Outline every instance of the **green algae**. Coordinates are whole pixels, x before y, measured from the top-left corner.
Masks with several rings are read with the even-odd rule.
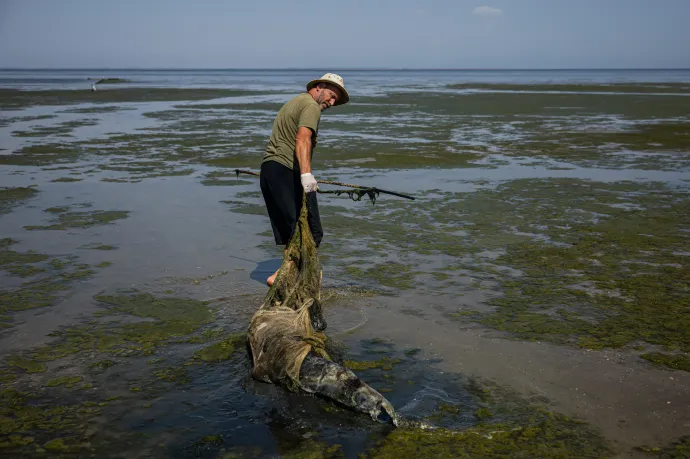
[[[69,273],[65,273],[60,276],[66,281],[73,280],[82,279],[90,276],[95,273],[95,271],[86,267],[85,269],[77,269]]]
[[[33,437],[18,435],[11,435],[4,439],[0,439],[0,448],[7,448],[20,447],[28,445],[34,442],[34,438]]]
[[[30,115],[26,116],[6,117],[0,120],[0,126],[5,126],[9,125],[13,123],[18,123],[36,121],[41,120],[52,119],[57,117],[57,115],[50,115],[47,114],[43,115],[34,115],[36,116]]]
[[[438,407],[440,411],[454,415],[458,415],[461,411],[460,407],[456,405],[445,403],[440,403]]]
[[[0,312],[19,311],[52,305],[58,298],[58,294],[52,293],[58,290],[64,290],[66,289],[54,283],[44,284],[34,282],[28,285],[27,288],[13,291],[8,291],[0,290]]]
[[[10,89],[0,89],[0,110],[15,109],[39,105],[45,106],[56,105],[65,105],[86,103],[141,102],[203,100],[226,97],[256,94],[256,92],[239,90],[200,88],[121,88],[96,91],[91,91],[89,86],[85,85],[84,90],[57,90],[25,91]]]
[[[548,400],[525,399],[509,387],[499,385],[492,381],[470,378],[465,381],[464,386],[447,393],[469,395],[458,399],[447,401],[439,401],[436,410],[426,417],[421,426],[417,423],[403,423],[401,428],[394,430],[401,435],[389,436],[382,440],[363,457],[393,457],[397,453],[410,458],[415,452],[426,457],[608,457],[612,452],[604,438],[585,422],[547,411],[544,404],[548,404]],[[472,412],[476,421],[467,429],[466,419]],[[419,448],[411,445],[421,441]]]
[[[267,214],[265,205],[257,204],[253,204],[247,203],[243,201],[227,200],[223,200],[222,203],[229,204],[233,213],[238,213],[242,214],[266,216]]]
[[[0,369],[0,384],[4,384],[13,382],[17,380],[17,374],[12,370],[8,368],[3,368],[5,369]]]
[[[453,313],[448,314],[448,316],[456,320],[470,319],[481,320],[482,314],[478,311],[467,310],[463,311],[460,311]]]
[[[174,177],[183,176],[187,176],[192,174],[196,171],[191,168],[180,169],[176,169],[173,167],[164,169],[160,169],[156,171],[152,171],[148,174],[138,175],[133,176],[133,180],[141,180],[149,178]]]
[[[56,143],[52,144],[43,143],[41,144],[31,145],[25,146],[7,155],[0,155],[0,164],[23,166],[47,166],[57,164],[75,162],[85,152],[71,145],[61,144]]]
[[[217,340],[224,337],[226,333],[223,328],[206,328],[199,334],[194,335],[186,339],[184,342],[188,344],[196,344],[205,343]]]
[[[620,151],[622,147],[636,151],[686,151],[690,145],[690,123],[655,123],[637,126],[633,129],[624,131],[579,133],[575,132],[567,133],[562,140],[566,141],[570,146],[576,145],[582,148],[589,148],[593,149],[612,148]],[[539,139],[533,144],[529,146],[532,148],[539,148],[539,143],[543,141]]]
[[[402,290],[406,290],[414,288],[415,284],[413,282],[415,274],[412,270],[412,266],[400,263],[394,263],[391,262],[365,269],[354,266],[346,267],[346,272],[352,277],[374,281],[378,284]]]
[[[83,179],[68,177],[62,177],[57,179],[51,180],[51,182],[58,183],[69,183],[82,181]]]
[[[446,94],[442,97],[428,93],[404,92],[382,98],[364,97],[363,103],[339,108],[339,116],[328,122],[338,132],[355,133],[345,141],[320,145],[316,157],[320,170],[347,167],[365,167],[375,169],[402,169],[426,167],[495,167],[499,160],[477,164],[477,160],[496,151],[518,158],[561,159],[569,163],[611,165],[615,168],[635,163],[648,168],[673,169],[674,165],[687,163],[687,159],[670,155],[661,158],[629,157],[617,155],[624,147],[614,147],[619,131],[624,134],[621,145],[631,145],[633,151],[683,152],[687,130],[682,121],[687,113],[681,98],[629,95],[603,97],[598,94]],[[151,159],[166,159],[227,167],[256,167],[256,158],[265,147],[266,135],[251,128],[266,117],[265,110],[278,111],[280,103],[251,103],[189,106],[144,114],[149,117],[170,123],[129,134],[109,133],[108,138],[84,140],[65,145],[52,144],[53,152],[42,145],[29,147],[45,148],[45,155],[20,151],[0,159],[19,164],[43,163],[69,161],[89,155],[105,157],[123,154]],[[170,99],[176,92],[182,97],[201,97],[204,90],[163,88],[123,88],[104,91],[38,91],[0,92],[0,106],[7,96],[20,104],[48,103],[99,103],[113,101]],[[430,123],[411,122],[408,111],[399,107],[413,106],[422,116],[429,115]],[[675,87],[667,85],[665,90],[654,85],[630,86],[644,93],[646,88],[667,92]],[[602,121],[602,116],[620,117],[623,127]],[[99,111],[100,106],[69,110]],[[612,90],[608,85],[593,85],[604,91]],[[225,117],[228,110],[240,116]],[[243,132],[239,135],[228,136],[227,132]],[[352,117],[362,121],[353,124]],[[384,116],[389,122],[379,123]]]
[[[661,459],[685,459],[690,458],[690,436],[685,436],[680,438],[677,442],[675,442],[667,448],[659,449],[657,458],[658,457]]]
[[[70,137],[73,130],[78,127],[85,126],[92,126],[98,124],[98,120],[86,119],[78,120],[68,121],[48,126],[37,126],[28,131],[13,131],[12,134],[15,137],[43,137],[53,135],[64,137]]]
[[[100,413],[100,409],[79,404],[72,405],[58,404],[53,402],[43,403],[37,403],[36,397],[16,390],[6,389],[0,392],[0,434],[4,436],[19,436],[26,437],[29,432],[34,441],[44,444],[46,450],[57,451],[79,451],[90,446],[87,441],[89,426],[92,418]],[[20,450],[24,446],[33,442],[21,441],[4,447]],[[56,439],[55,434],[59,432],[61,436]]]
[[[690,371],[690,357],[687,355],[672,355],[656,352],[643,354],[640,357],[655,364],[664,366],[678,370]]]
[[[84,325],[64,329],[50,334],[58,340],[51,345],[34,349],[31,354],[32,358],[40,362],[51,361],[70,355],[83,352],[110,354],[125,356],[150,355],[154,353],[157,347],[165,344],[174,339],[186,336],[196,331],[202,326],[213,321],[215,317],[214,313],[207,307],[207,303],[195,300],[170,297],[158,297],[148,294],[137,294],[133,295],[97,295],[95,299],[111,313],[121,313],[148,320],[111,327],[99,325]]]
[[[340,444],[330,444],[310,439],[308,439],[301,442],[298,447],[281,452],[280,458],[299,459],[335,459],[345,457]]]
[[[10,271],[13,269],[18,269],[26,266],[24,265],[38,263],[46,260],[50,257],[48,255],[36,253],[31,251],[22,253],[7,249],[10,245],[17,242],[10,239],[4,239],[5,245],[0,247],[0,268]]]
[[[165,367],[157,370],[153,373],[157,380],[173,383],[180,385],[184,385],[189,383],[190,379],[187,371],[185,368],[175,367]]]
[[[11,238],[3,238],[1,239],[0,240],[0,249],[3,249],[8,247],[12,245],[17,243],[18,241]]]
[[[20,368],[24,370],[28,373],[40,373],[46,371],[46,367],[41,363],[32,359],[23,357],[18,355],[14,355],[6,358],[8,365],[15,367]]]
[[[46,382],[46,386],[51,387],[60,386],[64,386],[70,388],[76,384],[82,381],[82,376],[62,376],[55,378],[51,379]]]
[[[215,362],[219,362],[227,360],[232,356],[237,349],[237,347],[246,341],[246,335],[243,333],[237,333],[228,338],[196,351],[194,355],[194,359],[209,363]]]
[[[426,144],[422,147],[411,147],[404,143],[397,144],[393,143],[378,144],[373,147],[369,142],[343,142],[319,149],[319,156],[324,158],[325,168],[351,167],[353,162],[360,162],[368,168],[390,170],[395,169],[432,168],[468,168],[479,167],[473,163],[478,159],[476,154],[456,152],[452,143],[447,140]]]
[[[39,254],[31,251],[24,253],[8,250],[9,245],[16,241],[4,240],[0,250],[0,268],[11,274],[23,277],[29,277],[33,279],[22,283],[18,289],[12,290],[0,290],[0,313],[23,310],[50,305],[60,298],[60,293],[69,290],[69,284],[73,281],[90,276],[94,271],[84,264],[76,264],[72,261],[56,258],[51,259],[49,263],[45,263],[41,266],[34,266],[34,264],[46,261],[51,257],[44,254]],[[42,274],[46,274],[42,277],[37,277]]]
[[[392,431],[386,438],[378,443],[365,457],[373,459],[431,457],[446,458],[506,458],[511,457],[538,458],[599,458],[609,456],[611,452],[600,436],[588,430],[584,424],[559,415],[554,415],[550,418],[530,425],[498,424],[484,425],[460,431],[444,429],[399,428]]]
[[[630,93],[683,94],[690,94],[690,85],[683,83],[617,83],[595,84],[588,83],[576,84],[571,83],[553,84],[536,83],[524,84],[492,83],[463,83],[461,84],[450,84],[446,86],[450,89],[469,89],[503,91],[548,91],[571,92],[607,92]]]
[[[58,207],[53,207],[45,209],[44,212],[52,213],[56,214],[63,213],[67,212],[69,210],[69,206],[62,206]]]
[[[89,449],[91,445],[87,442],[81,443],[77,443],[72,439],[68,439],[66,444],[65,439],[61,438],[57,438],[47,442],[42,446],[48,451],[55,453],[71,453],[82,452]]]
[[[205,186],[235,186],[248,185],[252,183],[247,181],[242,181],[231,179],[227,179],[212,178],[206,179],[201,181],[201,184]]]
[[[120,111],[129,110],[134,110],[135,108],[113,105],[96,105],[98,106],[86,107],[75,108],[64,110],[62,110],[58,113],[88,114],[95,114],[112,113]]]
[[[127,295],[99,295],[94,298],[110,310],[124,313],[144,318],[154,318],[166,323],[177,322],[183,322],[195,325],[201,325],[212,322],[214,315],[207,306],[207,302],[183,298],[167,297],[158,297],[148,294],[136,294],[131,296]]]
[[[228,449],[221,449],[215,459],[237,459],[258,458],[262,457],[262,448],[257,446],[253,447],[235,447]]]
[[[413,357],[419,354],[422,350],[421,348],[412,348],[404,351],[404,353],[409,359],[409,357]]]
[[[487,419],[493,417],[493,412],[489,409],[484,407],[478,409],[474,412],[474,416],[479,420],[482,421]]]
[[[444,281],[452,277],[451,276],[451,275],[445,272],[433,272],[432,275],[436,280],[440,281]]]
[[[690,458],[690,436],[683,436],[671,445],[665,448],[661,448],[657,446],[639,446],[635,449],[643,453],[647,453],[651,457],[656,457],[662,459],[685,459]]]
[[[223,156],[215,157],[217,156],[203,158],[199,161],[205,165],[214,167],[237,168],[255,167],[255,158],[250,155],[243,155],[235,154],[231,156]]]
[[[103,268],[111,266],[113,263],[109,261],[104,261],[97,264],[96,267],[101,268]]]
[[[63,230],[71,228],[88,228],[94,226],[109,224],[115,221],[129,217],[129,211],[115,211],[93,210],[95,211],[73,212],[66,212],[58,214],[57,220],[54,224],[38,226],[32,225],[23,227],[28,230]]]
[[[54,439],[49,441],[44,444],[44,448],[48,451],[57,452],[66,452],[70,449],[64,444],[64,439],[58,438],[60,439]]]
[[[325,228],[338,235],[338,241],[323,242],[339,255],[332,263],[359,281],[394,285],[396,276],[404,276],[398,287],[412,286],[423,292],[430,282],[420,283],[415,275],[425,273],[424,262],[436,263],[440,256],[455,268],[463,282],[450,286],[445,280],[436,287],[471,293],[482,290],[487,292],[487,299],[473,311],[449,311],[450,316],[465,321],[477,322],[523,339],[544,340],[594,349],[637,345],[641,342],[662,346],[671,352],[688,352],[690,341],[687,291],[690,287],[690,258],[684,255],[690,242],[689,195],[685,189],[657,183],[615,182],[611,183],[574,179],[520,179],[465,193],[440,193],[443,199],[427,200],[424,205],[395,201],[383,201],[372,208],[364,205],[354,213],[341,208],[322,206],[321,213]],[[399,267],[377,276],[377,267],[388,251],[395,251]],[[370,256],[353,260],[350,255],[367,249]],[[367,228],[364,238],[360,228]]]
[[[140,181],[138,180],[118,179],[116,178],[103,178],[99,181],[110,183],[134,183]]]
[[[383,356],[381,359],[373,361],[363,361],[345,360],[343,363],[344,366],[349,369],[355,371],[359,371],[373,369],[381,369],[385,371],[393,370],[393,365],[400,363],[399,359]]]
[[[98,169],[106,171],[127,172],[131,174],[136,178],[142,177],[159,172],[176,172],[175,166],[164,161],[128,161],[121,163],[119,162],[100,165]],[[189,169],[184,169],[180,175],[188,175],[191,170]]]
[[[35,196],[38,192],[34,186],[27,187],[12,187],[10,188],[6,187],[0,188],[0,214],[11,212],[11,209],[17,206],[23,202]]]
[[[161,305],[149,305],[154,297],[148,296],[145,302],[143,295],[118,295],[99,297],[99,301],[105,300],[105,304],[126,314],[138,310],[140,315],[161,317],[164,313],[165,307]],[[319,446],[318,442],[300,441],[296,449],[294,444],[289,445],[280,445],[279,449],[283,455],[294,454],[294,457],[322,457],[343,457],[339,445],[331,445]],[[184,385],[189,382],[190,376],[182,366],[173,366],[154,369],[154,380],[164,384],[171,384],[170,388]],[[81,420],[74,427],[64,430],[54,431],[64,439],[66,445],[82,445],[89,441],[87,437],[81,438],[79,431]],[[152,390],[150,383],[133,381],[129,387],[133,397],[137,397]],[[393,343],[375,338],[361,342],[364,348],[372,350],[391,347]],[[459,406],[447,404],[439,408],[454,417],[460,416],[462,410]],[[98,334],[98,329],[84,330],[73,338],[83,337]],[[215,338],[223,331],[213,328],[204,330],[209,338]],[[173,307],[170,312],[174,317],[184,313],[180,309]],[[103,402],[95,405],[85,406],[85,408],[96,409],[107,406]],[[195,445],[201,448],[210,448],[216,444],[205,443]],[[382,363],[390,362],[392,366],[395,359],[381,358]],[[84,355],[93,354],[94,349],[84,349]],[[60,342],[52,343],[51,347],[60,347]],[[61,339],[68,339],[65,335],[55,334]],[[583,435],[584,441],[591,441],[589,437]],[[243,338],[243,334],[238,334],[237,339]],[[384,369],[375,365],[373,368]],[[383,388],[384,392],[391,388]],[[40,439],[41,444],[46,439]]]
[[[217,434],[213,435],[208,435],[201,438],[195,441],[194,444],[195,446],[216,445],[220,445],[224,443],[222,435]]]
[[[430,157],[429,167],[478,166],[474,161],[485,155],[490,159],[496,153],[515,158],[556,159],[583,166],[596,165],[611,168],[624,168],[632,165],[650,169],[676,170],[677,166],[687,165],[688,159],[682,146],[687,142],[688,128],[684,97],[661,97],[646,95],[603,96],[599,94],[509,94],[503,93],[449,94],[413,93],[392,94],[371,104],[377,107],[352,106],[339,108],[341,113],[359,115],[366,124],[369,109],[390,119],[382,129],[381,123],[370,123],[371,128],[344,122],[333,122],[334,129],[389,136],[391,140],[385,143],[354,138],[319,148],[319,156],[328,167],[346,166],[346,161],[367,160],[362,166],[394,168],[424,167],[423,157]],[[416,110],[428,115],[433,122],[404,126],[405,122],[396,123],[394,110],[390,104],[412,104]],[[678,156],[668,155],[650,157],[624,154],[626,149],[634,151],[665,152],[679,152]],[[424,143],[395,142],[396,138],[424,138]],[[601,121],[607,115],[621,120],[620,125]],[[497,166],[506,163],[496,158],[481,165]],[[620,131],[624,133],[623,144],[617,142]],[[654,128],[654,124],[669,127]],[[662,130],[672,132],[667,136]]]
[[[585,182],[571,181],[570,194],[561,198],[572,200],[575,193],[594,196],[586,205],[600,216],[594,221],[570,222],[571,230],[550,232],[551,239],[562,244],[558,245],[529,240],[513,244],[495,261],[522,271],[520,279],[501,279],[504,295],[489,301],[497,310],[479,320],[484,324],[529,339],[546,339],[595,349],[605,347],[619,348],[639,340],[687,352],[690,348],[690,316],[686,313],[689,305],[686,292],[690,283],[686,257],[676,255],[689,241],[682,228],[687,226],[687,195],[663,188],[655,188],[649,185],[615,185],[597,184],[596,189]],[[609,206],[621,197],[640,206],[634,210]],[[558,213],[549,213],[545,220],[555,223],[568,208],[563,207]],[[626,194],[626,189],[646,191],[637,195]],[[544,219],[544,211],[534,214]],[[540,182],[547,187],[555,182]]]
[[[79,247],[83,248],[95,250],[101,250],[108,251],[117,249],[117,247],[112,245],[99,243],[94,243],[96,244],[92,244]]]
[[[51,267],[57,270],[61,270],[70,265],[71,261],[67,259],[53,258],[50,263]]]

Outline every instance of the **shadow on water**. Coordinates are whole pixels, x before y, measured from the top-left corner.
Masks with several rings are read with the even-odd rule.
[[[254,269],[250,274],[250,279],[251,279],[262,284],[262,285],[266,283],[266,279],[274,273],[280,266],[282,262],[282,258],[276,258],[259,262]]]

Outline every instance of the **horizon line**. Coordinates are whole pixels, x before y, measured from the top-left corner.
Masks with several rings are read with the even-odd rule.
[[[690,67],[576,67],[572,68],[562,67],[529,68],[507,67],[479,67],[475,68],[471,67],[464,68],[460,67],[344,67],[333,69],[337,71],[600,71],[623,70],[690,70]],[[195,70],[218,71],[323,71],[323,68],[279,67],[0,67],[0,71],[11,71],[15,70],[24,71],[32,70],[73,71],[99,70],[122,71],[130,70],[143,71],[191,71]]]

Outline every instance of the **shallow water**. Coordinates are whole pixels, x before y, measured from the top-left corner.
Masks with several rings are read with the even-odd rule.
[[[323,194],[319,196],[326,235],[321,251],[328,336],[340,344],[342,360],[377,362],[376,368],[355,372],[389,399],[404,418],[450,429],[460,435],[473,429],[519,429],[537,425],[549,411],[568,435],[591,440],[592,451],[568,450],[571,457],[648,457],[640,448],[667,448],[690,433],[690,376],[682,369],[690,348],[683,291],[687,289],[689,221],[690,113],[683,92],[690,79],[688,71],[532,72],[344,72],[353,103],[324,113],[314,165],[317,178],[371,185],[417,196],[416,202],[379,194],[376,204]],[[43,421],[0,433],[20,435],[6,451],[36,456],[59,450],[51,441],[63,437],[65,448],[104,457],[266,457],[313,454],[329,457],[386,456],[391,428],[318,399],[251,380],[249,358],[240,345],[223,361],[203,361],[194,353],[244,330],[266,291],[263,281],[280,263],[255,178],[234,176],[234,167],[257,170],[274,113],[314,72],[296,71],[45,72],[1,71],[1,86],[46,91],[41,102],[12,93],[13,107],[0,112],[1,186],[36,188],[24,197],[1,199],[0,236],[17,242],[0,248],[9,260],[31,251],[51,257],[41,262],[2,262],[1,292],[31,291],[35,279],[64,285],[50,306],[2,309],[3,387],[30,395],[29,407],[57,401],[77,420],[72,424],[44,414]],[[104,318],[95,313],[113,308],[97,298],[121,293],[208,301],[213,315],[169,336],[165,315],[118,309]],[[129,78],[122,87],[150,89],[154,102],[105,84],[98,103],[89,103],[86,78],[103,76]],[[162,338],[133,335],[128,325],[157,322]],[[210,87],[258,93],[228,96],[194,91]],[[18,416],[6,391],[2,422]],[[552,91],[552,84],[587,85],[589,91]],[[568,429],[562,415],[584,420],[582,431]],[[543,89],[507,90],[497,84],[544,85]],[[657,352],[665,355],[666,367],[639,357]],[[608,83],[624,83],[635,88],[610,95]],[[100,220],[102,210],[127,212],[110,221]],[[64,376],[82,378],[69,388],[53,379]],[[524,455],[536,444],[551,446],[545,438],[523,444]],[[45,346],[70,352],[46,358]],[[45,371],[32,372],[33,366],[18,357],[43,364]],[[624,324],[644,322],[650,333]],[[449,88],[457,83],[477,86],[471,90]],[[616,299],[634,297],[628,310]],[[173,87],[189,88],[185,93],[161,92]],[[85,90],[65,98],[62,89]],[[658,94],[646,83],[664,83]],[[631,280],[652,278],[640,288]],[[486,458],[499,454],[488,445]]]

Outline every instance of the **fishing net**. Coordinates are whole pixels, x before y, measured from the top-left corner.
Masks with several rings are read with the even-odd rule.
[[[320,296],[322,273],[316,247],[308,225],[306,197],[303,193],[303,203],[299,219],[294,233],[288,245],[274,283],[267,294],[261,308],[253,315],[247,334],[252,353],[253,363],[253,377],[262,381],[283,385],[291,390],[299,389],[300,368],[306,356],[312,352],[329,360],[328,354],[325,349],[326,337],[322,332],[325,327],[321,311]]]

